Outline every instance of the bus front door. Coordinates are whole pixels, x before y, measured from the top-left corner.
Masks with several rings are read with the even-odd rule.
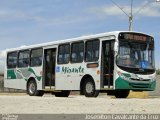
[[[113,51],[114,45],[114,40],[106,40],[108,41],[103,41],[102,44],[102,81],[103,81],[102,83],[103,87],[112,88],[113,86],[113,78],[114,62],[114,51],[113,53],[114,49]]]
[[[55,67],[56,63],[56,48],[51,48],[53,49],[47,49],[43,52],[45,53],[44,66],[45,70],[44,71],[45,75],[44,76],[44,81],[45,89],[51,89],[55,87],[55,69],[56,65]]]

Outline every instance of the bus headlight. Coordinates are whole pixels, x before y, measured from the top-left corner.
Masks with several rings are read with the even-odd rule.
[[[152,75],[154,76],[149,76],[149,79],[154,80],[158,79],[157,78],[156,75]]]
[[[131,78],[124,75],[124,74],[119,71],[117,71],[117,73],[121,79],[122,78],[124,80],[129,81],[130,79]]]

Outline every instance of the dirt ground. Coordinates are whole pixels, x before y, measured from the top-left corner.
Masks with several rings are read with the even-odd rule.
[[[160,114],[160,108],[159,110],[160,102],[160,95],[159,89],[160,91],[160,84],[159,86],[160,80],[160,76],[158,76],[157,83],[157,87],[155,91],[151,92],[138,93],[132,92],[127,99],[117,99],[113,97],[109,96],[105,95],[107,94],[100,95],[96,98],[87,98],[83,96],[77,95],[71,95],[67,98],[59,98],[49,94],[46,94],[42,97],[32,97],[27,95],[23,93],[0,93],[0,114],[12,113],[17,114],[95,114],[93,113],[99,114],[97,113],[104,114],[122,114],[120,113],[127,114],[154,114]]]
[[[101,95],[96,98],[87,98],[83,96],[77,95],[71,95],[67,98],[60,98],[50,95],[47,94],[42,97],[32,97],[24,94],[20,94],[16,95],[16,94],[11,95],[7,95],[3,94],[5,95],[0,95],[0,113],[4,114],[8,113],[21,114],[68,114],[91,114],[95,113],[106,114],[117,114],[121,113],[136,114],[143,114],[150,113],[159,114],[160,112],[159,105],[160,107],[160,98],[150,98],[142,99],[138,98],[118,99],[105,95]]]

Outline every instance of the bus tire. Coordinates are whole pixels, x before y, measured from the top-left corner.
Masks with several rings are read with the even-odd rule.
[[[130,90],[115,90],[115,93],[114,94],[116,98],[127,98],[129,94]]]
[[[32,80],[28,82],[30,83],[27,84],[27,93],[31,96],[43,96],[44,92],[42,91],[38,91],[37,89],[37,85],[35,81],[36,80]]]
[[[70,91],[68,90],[64,90],[66,91],[56,92],[53,94],[57,97],[68,97],[70,95]]]
[[[96,90],[94,81],[92,80],[94,79],[88,78],[87,78],[84,83],[83,86],[83,92],[86,97],[97,97],[99,94],[99,90]]]

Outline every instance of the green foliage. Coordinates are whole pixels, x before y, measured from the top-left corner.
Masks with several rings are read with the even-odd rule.
[[[157,75],[160,75],[160,69],[157,69],[156,72]]]

